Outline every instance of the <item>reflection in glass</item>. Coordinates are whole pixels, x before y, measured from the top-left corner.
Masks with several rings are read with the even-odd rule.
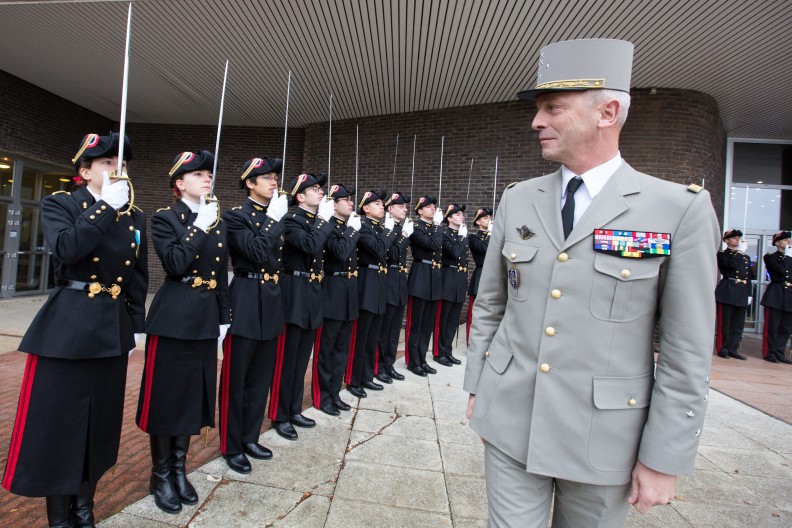
[[[38,199],[37,192],[38,188],[37,183],[40,172],[37,170],[26,165],[23,165],[20,197],[23,200],[34,200]]]
[[[36,254],[20,254],[18,256],[16,287],[16,291],[20,292],[40,290],[41,265],[43,256]]]
[[[0,196],[12,197],[13,170],[14,161],[6,157],[0,157]],[[1,218],[5,221],[5,215]]]
[[[4,243],[5,240],[6,222],[8,207],[8,205],[4,203],[0,203],[0,245]],[[5,258],[5,253],[2,246],[0,246],[0,282],[2,282],[4,262]]]
[[[70,173],[58,171],[47,171],[42,173],[42,187],[41,198],[54,193],[54,192],[67,190],[71,187],[72,181]]]
[[[782,191],[770,188],[744,187],[732,186],[730,196],[729,227],[741,229],[778,230],[781,222],[782,202]]]

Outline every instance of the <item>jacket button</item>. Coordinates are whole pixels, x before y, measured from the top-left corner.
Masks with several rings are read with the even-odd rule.
[[[130,225],[129,228],[130,231],[134,231],[134,229],[135,231],[134,226]]]
[[[220,257],[218,257],[220,256],[216,257],[216,261],[219,262],[220,262]]]
[[[548,373],[551,369],[550,365],[546,363],[542,363],[539,368],[541,372],[546,373]]]
[[[132,242],[130,246],[131,248],[135,248],[136,247],[136,243],[134,242]]]
[[[631,274],[629,270],[627,269],[622,269],[620,273],[620,275],[624,278],[628,278],[630,275]]]
[[[98,275],[91,275],[90,278],[92,280],[96,280],[97,276]]]
[[[99,208],[103,211],[107,209],[106,205],[103,205]]]
[[[98,262],[100,261],[99,257],[93,257],[92,261],[94,262]]]
[[[218,243],[218,247],[221,248],[223,247],[223,244],[222,243]]]
[[[486,359],[487,358],[490,356],[490,351],[488,351],[490,350],[486,351],[484,355]]]
[[[116,281],[120,283],[121,282],[123,282],[123,277],[117,277]]]
[[[89,218],[90,220],[94,220],[96,218],[95,215],[90,215]]]
[[[569,257],[567,253],[563,252],[559,254],[557,258],[559,262],[564,262],[568,261]]]
[[[516,259],[517,256],[516,253],[511,253],[510,255],[510,259],[512,260]]]
[[[127,260],[126,262],[125,260],[125,266],[129,266],[131,265],[131,261]]]
[[[553,289],[551,292],[551,297],[554,299],[559,299],[561,296],[561,291],[557,289]]]
[[[637,402],[634,398],[630,398],[632,399],[629,399],[628,404],[630,406],[634,406],[638,403]]]
[[[545,334],[548,336],[553,336],[556,334],[556,330],[552,327],[547,327],[545,330]]]

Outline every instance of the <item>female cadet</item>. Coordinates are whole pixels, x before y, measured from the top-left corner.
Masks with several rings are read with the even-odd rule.
[[[172,206],[158,211],[152,216],[151,227],[154,247],[166,273],[166,279],[154,298],[146,322],[146,355],[137,414],[137,425],[150,435],[152,466],[150,490],[158,507],[168,513],[179,513],[183,504],[195,504],[199,500],[196,491],[186,478],[185,467],[190,435],[199,434],[202,426],[214,427],[218,337],[221,341],[232,319],[228,291],[226,231],[225,223],[219,219],[217,201],[206,202],[205,197],[211,190],[213,156],[209,151],[183,152],[177,157],[170,172],[170,186],[178,199]]]
[[[773,245],[777,247],[777,252],[765,254],[763,258],[766,269],[771,277],[760,304],[765,307],[765,318],[763,352],[764,359],[770,362],[792,364],[792,360],[788,359],[785,354],[786,344],[792,332],[792,257],[788,253],[788,249],[792,244],[790,231],[782,231],[773,235]]]
[[[59,192],[43,198],[41,210],[43,232],[51,252],[57,284],[26,332],[18,350],[29,353],[22,383],[17,413],[2,486],[14,494],[36,497],[45,496],[49,527],[94,526],[93,501],[96,485],[102,475],[116,463],[122,423],[128,354],[133,350],[143,330],[145,299],[148,283],[146,251],[145,217],[139,209],[129,206],[129,185],[123,180],[113,182],[108,176],[118,167],[119,134],[104,136],[86,134],[74,159],[76,189],[72,192]],[[125,161],[133,156],[125,138]]]

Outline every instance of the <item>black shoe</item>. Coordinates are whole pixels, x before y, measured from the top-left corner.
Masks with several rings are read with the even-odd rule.
[[[272,458],[273,454],[271,450],[263,446],[256,442],[245,444],[243,446],[243,451],[246,455],[259,460],[268,460]]]
[[[733,353],[731,353],[730,352],[729,357],[734,358],[740,360],[747,360],[747,357],[742,355],[737,352]]]
[[[336,398],[333,403],[335,407],[342,411],[347,411],[351,410],[352,407],[348,404],[339,398]]]
[[[779,363],[779,360],[774,357],[765,357],[764,360],[773,363]]]
[[[275,430],[277,434],[286,439],[295,441],[298,439],[298,435],[292,424],[288,422],[272,422],[272,426]]]
[[[730,357],[728,353],[725,353],[719,352],[717,355],[722,358],[727,359]]]
[[[387,384],[391,384],[393,383],[393,379],[387,374],[383,371],[382,371],[375,376],[377,380],[378,380],[383,383]]]
[[[395,380],[401,381],[405,379],[405,377],[394,369],[392,366],[391,368],[386,370],[388,376]]]
[[[182,503],[173,483],[172,464],[171,459],[172,437],[164,436],[150,435],[150,442],[152,461],[152,470],[149,489],[154,497],[156,506],[166,513],[176,514],[182,510]]]
[[[458,359],[452,355],[447,356],[447,358],[451,363],[455,365],[459,365],[461,364],[461,360]]]
[[[427,372],[420,366],[415,366],[411,365],[407,367],[409,371],[414,374],[421,377],[425,377],[427,376]]]
[[[315,427],[316,423],[315,420],[306,417],[301,414],[297,414],[289,417],[289,422],[293,425],[299,427],[306,428],[310,428]]]
[[[73,523],[76,528],[91,528],[95,527],[93,510],[94,504],[94,496],[96,488],[96,483],[83,482],[81,486],[79,494],[72,498],[72,507]]]
[[[172,477],[175,490],[182,504],[197,504],[198,500],[198,495],[195,489],[186,477],[186,457],[189,447],[190,439],[189,435],[172,437],[171,444],[171,455]]]
[[[320,408],[320,410],[326,414],[333,416],[338,416],[340,415],[340,411],[335,405],[331,403],[327,403]]]
[[[252,470],[252,466],[247,458],[243,452],[238,454],[230,455],[223,455],[230,469],[242,474],[249,474]]]
[[[58,528],[75,528],[70,518],[70,513],[72,501],[72,496],[60,495],[58,496],[50,496],[46,497],[46,509],[48,521],[48,526]]]
[[[347,389],[350,393],[359,398],[365,398],[367,397],[367,393],[361,387],[355,386],[347,386]]]
[[[788,364],[792,364],[792,360],[789,359],[785,357],[783,357],[777,361],[781,362],[780,363]]]
[[[429,364],[423,363],[425,364],[421,364],[421,368],[428,374],[435,374],[438,372],[433,368],[428,365]]]
[[[372,381],[365,381],[367,382],[363,382],[362,386],[366,389],[372,390],[375,391],[379,391],[383,390],[383,386],[379,384]]]
[[[444,356],[439,356],[434,358],[435,362],[447,367],[449,367],[453,366],[453,364],[449,359]]]

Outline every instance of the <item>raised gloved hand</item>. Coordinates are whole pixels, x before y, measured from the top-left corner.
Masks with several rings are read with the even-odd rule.
[[[494,220],[490,220],[489,224],[488,225],[487,230],[491,236],[494,226]]]
[[[409,238],[413,232],[414,230],[414,223],[408,218],[407,218],[402,226],[402,234],[405,238]]]
[[[276,221],[280,221],[283,216],[285,215],[288,210],[288,201],[285,195],[279,195],[271,200],[267,210],[267,216],[271,218]]]
[[[111,207],[116,210],[122,208],[129,200],[129,186],[127,180],[118,180],[114,182],[110,180],[108,172],[104,170],[103,175],[103,182],[100,199],[104,201]]]
[[[333,215],[334,211],[334,204],[332,199],[324,198],[319,205],[318,212],[318,216],[324,220],[329,221]]]
[[[433,219],[433,224],[437,226],[441,224],[443,220],[443,212],[438,208],[434,214]]]
[[[223,324],[219,325],[219,330],[220,334],[218,338],[218,346],[222,346],[222,344],[226,336],[228,330],[230,326],[230,324]]]
[[[459,227],[458,232],[459,236],[463,238],[467,236],[468,235],[468,231],[466,226],[467,225],[463,224]]]
[[[386,212],[384,223],[384,228],[388,230],[393,230],[395,226],[395,222],[388,212],[387,214]]]
[[[208,233],[208,228],[216,222],[218,215],[218,201],[212,201],[207,203],[204,196],[201,196],[197,217],[194,222],[194,226]]]
[[[131,349],[128,354],[128,357],[132,358],[131,357],[140,341],[142,334],[140,333],[134,333],[135,348]]]
[[[744,241],[741,241],[737,248],[740,252],[744,253],[746,252],[748,248],[748,244]]]
[[[355,231],[359,231],[361,228],[361,220],[360,216],[356,213],[352,212],[347,222],[347,226],[352,227]]]

